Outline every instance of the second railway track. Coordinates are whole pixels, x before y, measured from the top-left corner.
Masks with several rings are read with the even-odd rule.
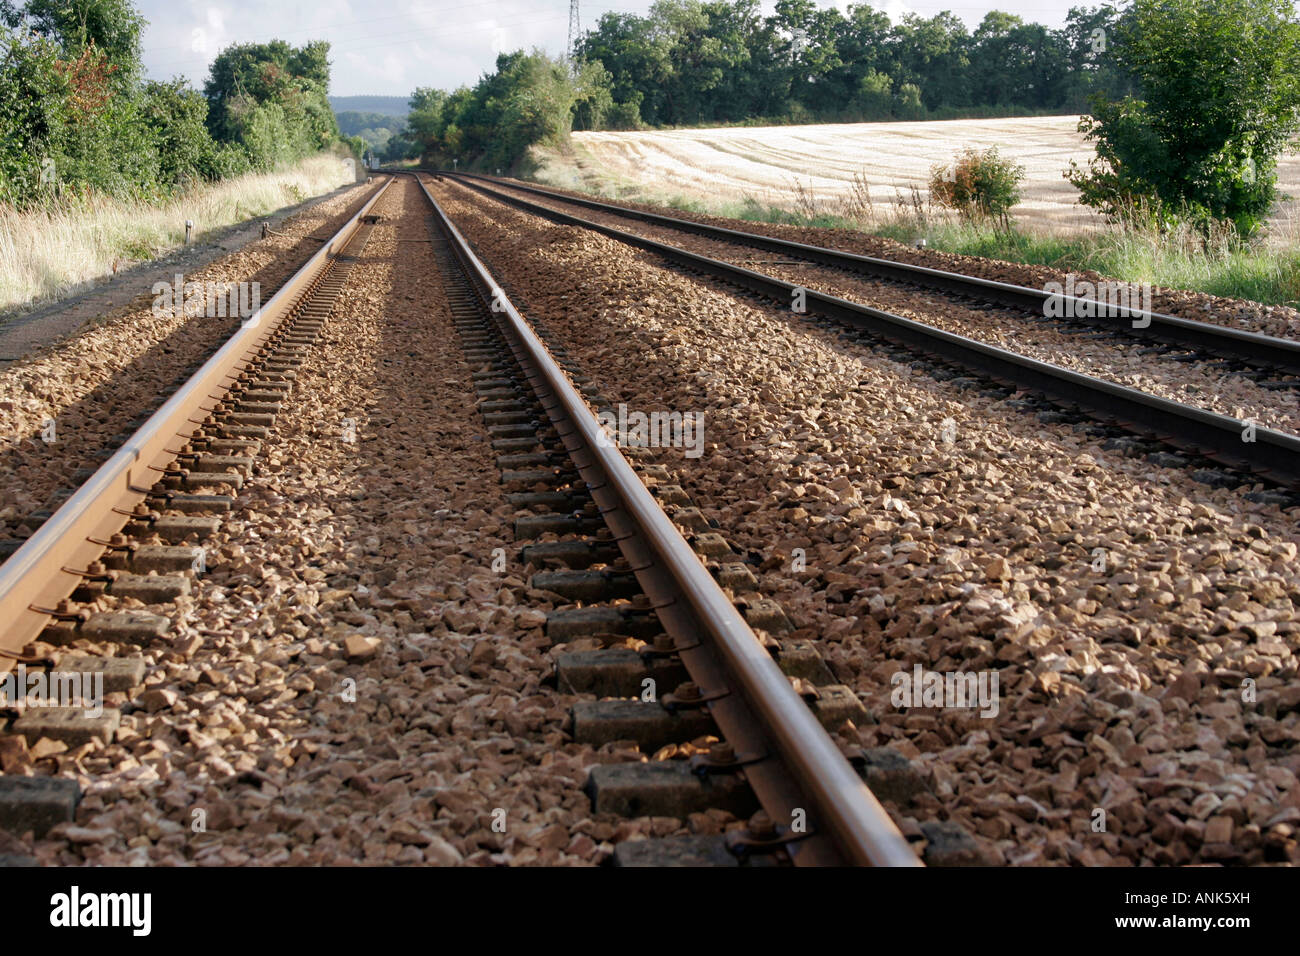
[[[1300,489],[1300,439],[1290,433],[1260,426],[1250,415],[1230,416],[1065,368],[854,301],[812,289],[765,272],[607,224],[583,218],[555,207],[568,203],[701,234],[781,250],[816,261],[871,272],[907,272],[908,282],[924,281],[970,295],[1002,297],[999,301],[1042,304],[1043,292],[855,256],[648,214],[555,194],[511,183],[509,188],[549,200],[544,204],[486,184],[483,177],[448,176],[478,193],[547,219],[595,231],[651,252],[677,264],[785,304],[829,318],[860,337],[911,350],[917,354],[993,382],[1039,393],[1071,414],[1078,407],[1094,419],[1166,445],[1206,462],[1217,462],[1240,474],[1242,484],[1257,476],[1288,489]],[[1198,343],[1249,362],[1288,370],[1300,353],[1300,344],[1157,314],[1147,331],[1183,344]],[[1227,480],[1216,469],[1202,470],[1213,481]]]
[[[1208,357],[1231,358],[1244,366],[1283,374],[1282,384],[1300,385],[1300,342],[1161,313],[1130,306],[1049,291],[829,248],[667,216],[561,193],[521,183],[461,172],[455,177],[525,194],[538,200],[577,207],[599,214],[605,222],[610,216],[760,250],[854,274],[879,278],[921,290],[936,290],[979,301],[1010,307],[1043,318],[1048,301],[1057,298],[1062,310],[1078,323],[1113,332],[1115,337],[1151,341]]]

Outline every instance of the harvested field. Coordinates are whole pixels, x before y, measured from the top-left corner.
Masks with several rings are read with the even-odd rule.
[[[963,147],[996,148],[1026,168],[1024,201],[1013,211],[1020,224],[1049,231],[1068,231],[1097,226],[1097,216],[1076,205],[1077,192],[1061,175],[1072,159],[1085,164],[1093,152],[1077,131],[1078,115],[987,120],[970,120],[575,133],[573,155],[541,154],[540,181],[565,188],[580,188],[613,197],[656,201],[686,200],[712,208],[751,200],[763,206],[797,209],[796,180],[810,191],[824,213],[834,215],[850,192],[854,174],[865,176],[879,215],[896,200],[896,190],[923,189],[931,166],[947,162]],[[1300,155],[1290,154],[1279,164],[1282,191],[1300,195]],[[1275,222],[1281,226],[1300,219],[1294,200],[1279,210]]]

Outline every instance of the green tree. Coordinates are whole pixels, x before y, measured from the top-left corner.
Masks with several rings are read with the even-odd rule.
[[[153,133],[154,151],[157,157],[159,181],[168,186],[184,186],[199,178],[212,178],[214,146],[206,128],[207,102],[201,94],[190,88],[182,78],[168,83],[148,82],[144,88],[143,118]]]
[[[1110,99],[1119,99],[1134,92],[1133,79],[1113,53],[1113,43],[1119,37],[1121,19],[1130,16],[1122,13],[1113,5],[1108,3],[1094,8],[1072,7],[1067,15],[1066,26],[1061,32],[1061,38],[1068,52],[1068,86],[1065,106],[1072,110],[1085,111],[1090,97],[1095,94],[1103,94]]]
[[[141,69],[141,36],[147,23],[127,0],[28,0],[25,10],[35,32],[50,37],[60,44],[66,56],[74,57],[92,44],[106,55],[110,63],[117,67],[118,81],[124,83],[137,76]]]
[[[905,120],[922,120],[926,116],[920,87],[913,83],[903,83],[899,87],[895,97],[894,113],[899,118]]]
[[[792,102],[812,111],[836,108],[842,101],[837,102],[834,87],[827,81],[841,65],[836,39],[842,32],[843,17],[835,7],[823,10],[810,0],[777,0],[775,14],[769,20],[779,38],[778,56],[787,63],[788,77],[786,84]]]
[[[894,28],[890,41],[894,64],[890,71],[900,82],[912,84],[920,88],[924,105],[931,109],[944,105],[958,107],[969,105],[970,95],[968,74],[970,37],[963,23],[951,13],[946,11],[926,20],[914,14],[906,14]]]
[[[611,76],[601,63],[579,61],[573,70],[577,94],[573,108],[572,125],[574,129],[592,130],[603,128],[615,110],[611,88]]]
[[[971,102],[993,106],[1014,105],[1035,109],[1056,108],[1064,104],[1068,91],[1068,52],[1063,35],[1036,24],[1026,24],[1019,17],[991,10],[973,35],[970,57]]]
[[[892,25],[887,15],[864,3],[850,6],[847,16],[841,19],[835,41],[839,66],[832,71],[828,80],[836,100],[841,103],[855,102],[855,109],[865,110],[865,118],[880,119],[889,118],[888,99],[890,81],[881,89],[881,77],[888,81],[889,57],[887,47]],[[882,92],[886,95],[886,108],[880,108],[878,95]]]
[[[336,117],[328,104],[328,43],[312,42],[297,50],[281,40],[261,44],[240,44],[226,48],[214,60],[203,92],[208,104],[207,125],[215,140],[243,144],[255,166],[263,168],[321,149],[340,138]]]
[[[58,167],[58,150],[71,119],[68,78],[55,67],[59,60],[59,48],[48,38],[25,36],[0,27],[0,201],[24,207],[52,198],[63,180]]]
[[[636,104],[638,122],[657,124],[664,122],[665,99],[663,85],[669,71],[667,50],[660,37],[655,36],[650,19],[631,14],[607,13],[600,18],[595,29],[586,33],[578,43],[578,55],[585,62],[598,62],[609,72],[611,93],[614,104]]]
[[[409,101],[410,112],[407,117],[407,128],[416,140],[427,143],[434,143],[441,137],[446,121],[444,109],[448,102],[448,95],[443,91],[431,88],[416,88]]]
[[[495,71],[482,77],[473,88],[462,88],[449,95],[431,89],[416,90],[406,132],[419,146],[426,163],[449,165],[453,159],[490,169],[513,167],[523,160],[530,146],[538,143],[563,144],[569,135],[575,108],[594,95],[599,101],[596,108],[608,101],[608,87],[597,84],[604,72],[595,64],[574,72],[568,63],[535,50],[530,53],[518,51],[498,56]]]
[[[892,114],[892,101],[891,92],[893,84],[889,74],[879,73],[872,69],[860,79],[852,100],[853,106],[865,120],[879,120],[888,119]],[[919,90],[915,104],[919,107]]]
[[[1181,215],[1206,228],[1212,220],[1230,220],[1243,237],[1257,232],[1276,199],[1276,161],[1300,126],[1300,24],[1290,0],[1135,0],[1131,19],[1121,24],[1113,49],[1116,56],[1137,81],[1140,97],[1129,96],[1115,102],[1103,94],[1094,97],[1093,114],[1081,120],[1080,129],[1096,145],[1097,155],[1086,171],[1073,162],[1068,177],[1081,190],[1083,202],[1116,217],[1145,201],[1166,221]]]

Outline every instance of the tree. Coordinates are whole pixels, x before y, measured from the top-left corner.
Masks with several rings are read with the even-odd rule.
[[[600,19],[595,30],[587,32],[578,43],[578,55],[584,62],[599,62],[611,75],[611,95],[615,104],[637,103],[639,120],[653,124],[662,122],[664,98],[663,84],[668,72],[666,49],[660,38],[655,36],[650,19],[630,14],[606,13]]]
[[[1150,204],[1165,223],[1182,216],[1206,229],[1212,220],[1230,220],[1243,237],[1257,232],[1276,199],[1276,159],[1300,127],[1300,24],[1290,0],[1135,0],[1131,19],[1120,25],[1113,54],[1136,79],[1141,99],[1130,95],[1116,102],[1101,94],[1094,97],[1092,116],[1083,118],[1079,127],[1096,146],[1097,156],[1085,171],[1072,162],[1068,178],[1081,190],[1083,202],[1116,217],[1142,202]]]
[[[1025,24],[1019,17],[991,10],[972,36],[973,47],[970,59],[972,101],[989,105],[1015,105],[1031,108],[1052,108],[1061,106],[1066,99],[1068,62],[1064,37],[1037,24]]]
[[[190,88],[182,78],[167,83],[153,82],[145,83],[143,116],[154,134],[155,151],[158,158],[158,175],[161,182],[169,186],[184,185],[198,177],[210,177],[213,144],[206,128],[207,102],[201,94]]]
[[[961,107],[970,104],[970,94],[968,78],[970,38],[963,23],[947,11],[926,20],[914,14],[906,14],[892,32],[890,43],[894,64],[889,72],[899,81],[919,87],[924,105],[931,110],[941,105]]]
[[[1112,99],[1119,99],[1134,92],[1133,80],[1113,54],[1113,44],[1119,35],[1121,18],[1129,18],[1129,14],[1122,15],[1115,6],[1108,3],[1095,8],[1072,7],[1067,16],[1066,25],[1060,35],[1067,50],[1069,81],[1066,104],[1069,108],[1082,112],[1093,94],[1101,93]]]
[[[519,51],[498,55],[495,71],[482,77],[473,88],[462,88],[449,95],[430,89],[417,90],[411,101],[412,110],[405,135],[419,144],[420,154],[431,164],[449,164],[454,159],[491,169],[516,166],[525,156],[529,147],[537,143],[561,144],[567,140],[576,107],[585,103],[593,114],[608,104],[609,87],[601,84],[605,73],[599,64],[588,64],[575,74],[568,63],[535,50],[530,53]]]
[[[239,44],[226,48],[214,60],[203,92],[208,104],[207,125],[216,141],[240,142],[249,150],[253,164],[262,168],[322,148],[340,137],[336,118],[328,102],[328,43],[314,42],[297,49],[280,40],[259,44]]]
[[[895,99],[894,114],[901,119],[908,120],[919,120],[924,119],[925,111],[920,87],[913,83],[903,83],[898,89]]]
[[[839,66],[831,71],[828,81],[837,100],[843,104],[864,96],[863,103],[854,107],[867,110],[866,117],[878,119],[888,118],[889,112],[887,105],[883,111],[879,110],[879,94],[883,91],[887,104],[891,81],[881,90],[881,76],[888,80],[889,59],[887,46],[892,24],[887,15],[866,4],[851,5],[847,15],[840,20],[835,41]]]
[[[578,61],[573,73],[577,93],[574,105],[571,125],[575,129],[591,130],[604,128],[615,109],[611,89],[611,76],[601,63]]]
[[[118,81],[124,83],[138,75],[141,68],[141,36],[147,23],[132,6],[129,0],[29,0],[25,9],[35,32],[53,39],[61,45],[65,54],[75,56],[92,44],[107,56],[108,62],[117,67]]]
[[[410,112],[407,117],[407,128],[414,139],[420,142],[431,143],[436,142],[442,134],[446,121],[444,110],[449,98],[445,92],[431,88],[416,88],[409,101]]]
[[[853,107],[867,120],[879,120],[888,119],[892,114],[892,101],[891,94],[893,83],[888,74],[878,73],[873,69],[861,78],[852,100]],[[917,96],[917,104],[919,108],[919,90]]]
[[[71,119],[68,78],[57,69],[59,50],[52,40],[41,37],[23,37],[0,27],[0,201],[25,206],[53,196],[60,178],[57,163],[57,151]]]
[[[833,7],[821,11],[811,0],[777,0],[774,17],[768,20],[781,40],[777,50],[779,57],[787,63],[789,96],[792,102],[809,110],[824,110],[842,106],[842,100],[837,100],[834,89],[828,82],[834,71],[841,67],[836,39],[842,32],[843,16]]]

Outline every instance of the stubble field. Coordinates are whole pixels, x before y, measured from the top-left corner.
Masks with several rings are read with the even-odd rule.
[[[881,218],[916,185],[924,201],[930,167],[947,162],[964,147],[995,148],[1025,168],[1023,201],[1012,212],[1022,227],[1047,232],[1067,232],[1096,227],[1101,221],[1089,210],[1076,204],[1078,193],[1062,175],[1072,158],[1085,165],[1093,151],[1077,130],[1077,115],[1003,119],[574,133],[572,153],[542,152],[537,178],[554,186],[649,202],[693,202],[712,210],[749,203],[805,212],[809,196],[819,212],[836,215],[853,195],[855,174],[868,184],[875,215]],[[1281,159],[1279,181],[1284,193],[1300,196],[1300,154],[1292,152]],[[1293,237],[1300,220],[1300,204],[1293,200],[1276,210],[1274,231]]]

